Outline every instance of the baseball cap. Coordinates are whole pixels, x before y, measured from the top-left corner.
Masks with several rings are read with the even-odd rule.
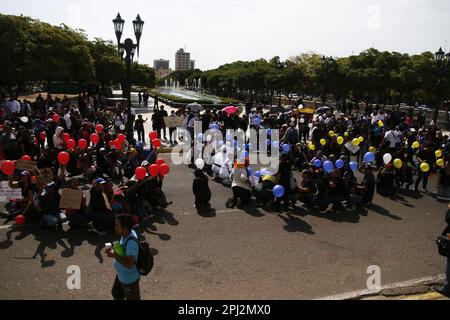
[[[105,184],[106,182],[103,178],[100,178],[96,179],[96,184],[101,185],[101,184]]]
[[[28,171],[22,171],[20,175],[23,176],[30,176],[30,172]]]

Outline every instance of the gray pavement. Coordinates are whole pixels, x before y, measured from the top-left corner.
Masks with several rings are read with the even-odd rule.
[[[403,192],[393,199],[382,198],[377,195],[371,208],[354,213],[321,213],[298,208],[289,213],[277,214],[254,208],[246,211],[225,209],[225,201],[232,194],[230,189],[211,181],[210,186],[213,193],[212,205],[216,212],[210,217],[199,216],[193,207],[192,182],[192,170],[184,166],[172,166],[170,175],[164,181],[164,189],[173,205],[146,224],[143,232],[156,253],[155,268],[151,275],[142,279],[141,290],[143,299],[312,299],[365,289],[368,277],[367,268],[371,265],[378,265],[381,269],[382,285],[444,273],[444,259],[437,255],[434,239],[443,229],[446,206],[425,193]],[[105,256],[103,250],[103,244],[117,238],[113,234],[102,237],[86,230],[72,231],[67,229],[59,234],[33,227],[20,227],[0,226],[0,299],[110,299],[110,291],[114,278],[113,262]],[[74,264],[81,268],[81,290],[68,290],[66,284],[68,276],[66,268]]]

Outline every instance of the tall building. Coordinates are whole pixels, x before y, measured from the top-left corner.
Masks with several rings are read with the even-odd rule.
[[[162,70],[169,70],[170,62],[170,60],[158,59],[160,60],[154,60],[154,63],[153,61],[155,71]]]
[[[185,52],[184,49],[180,49],[176,52],[175,59],[175,70],[191,70],[193,65],[195,65],[195,60],[194,62],[190,60],[190,54],[189,52]]]

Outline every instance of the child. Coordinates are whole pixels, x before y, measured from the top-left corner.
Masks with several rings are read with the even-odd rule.
[[[208,183],[208,177],[204,174],[202,170],[196,169],[194,173],[195,177],[193,183],[193,191],[195,198],[195,206],[197,210],[202,211],[209,211],[210,209],[211,192]]]

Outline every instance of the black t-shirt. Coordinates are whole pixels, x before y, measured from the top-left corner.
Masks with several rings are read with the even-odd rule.
[[[368,201],[372,201],[375,190],[375,184],[376,186],[375,180],[375,176],[372,174],[374,173],[366,173],[363,180],[363,186],[365,187],[366,191],[364,191],[362,195],[364,199]]]
[[[317,191],[316,185],[312,179],[306,179],[308,180],[303,180],[301,183],[301,187],[304,188],[308,188],[309,190],[309,192],[303,192],[300,194],[305,195],[314,195]]]

